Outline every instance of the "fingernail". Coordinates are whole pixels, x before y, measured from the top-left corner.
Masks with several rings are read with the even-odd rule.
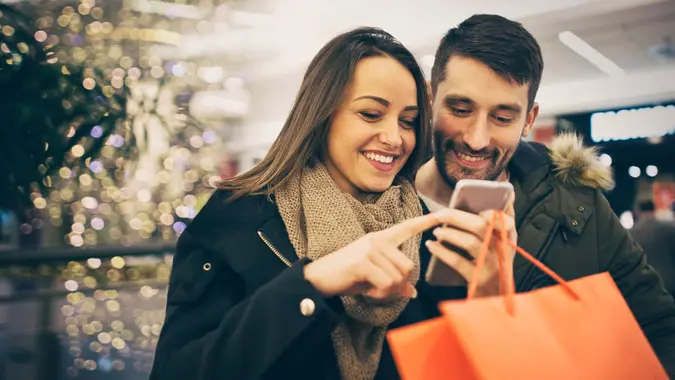
[[[433,235],[437,237],[438,237],[438,235],[440,232],[440,228],[435,228],[432,232]]]
[[[412,293],[411,298],[413,299],[417,298],[418,294],[418,293],[417,289],[413,287],[412,289]]]
[[[432,242],[431,240],[427,240],[426,239],[425,244],[428,248],[431,246]]]

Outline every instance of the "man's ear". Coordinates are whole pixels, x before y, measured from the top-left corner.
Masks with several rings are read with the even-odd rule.
[[[538,103],[534,103],[534,104],[530,111],[528,111],[526,118],[526,123],[524,128],[522,132],[522,137],[526,137],[529,135],[538,115],[539,111],[539,105]]]

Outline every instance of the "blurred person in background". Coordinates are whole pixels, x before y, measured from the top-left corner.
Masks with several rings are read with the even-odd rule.
[[[666,288],[672,295],[675,290],[675,223],[671,221],[663,221],[656,218],[654,201],[649,200],[638,202],[637,213],[638,221],[630,232],[635,241],[639,243],[644,250],[647,258],[647,262],[659,272],[664,282]]]
[[[426,230],[447,221],[448,211],[427,215],[412,183],[417,168],[429,158],[429,101],[424,77],[412,54],[388,33],[374,28],[360,28],[337,37],[325,45],[309,65],[293,108],[267,156],[253,169],[222,184],[179,239],[170,282],[166,320],[158,344],[151,380],[182,379],[395,379],[399,377],[385,338],[386,330],[439,315],[436,306],[442,293],[434,292],[419,278],[431,257],[420,241],[432,238]],[[486,224],[489,216],[475,218]]]
[[[614,186],[610,170],[600,163],[593,149],[585,148],[575,135],[562,135],[552,142],[549,150],[544,145],[520,141],[530,133],[539,111],[535,98],[542,75],[543,61],[539,44],[521,24],[496,15],[475,15],[448,31],[441,41],[436,53],[431,80],[434,158],[421,168],[416,179],[416,186],[426,204],[431,210],[444,208],[449,202],[455,185],[461,179],[474,179],[511,182],[515,189],[515,215],[518,244],[567,280],[571,280],[606,271],[610,273],[668,373],[675,377],[675,303],[664,287],[656,271],[646,263],[644,252],[623,227],[602,192]],[[427,242],[430,251],[456,270],[459,282],[472,279],[475,262],[446,247],[452,245],[476,258],[481,242],[470,232],[472,221],[468,217],[456,220],[434,233],[438,240]],[[522,292],[553,285],[554,281],[527,261],[510,253],[517,291]],[[489,255],[486,265],[492,272],[484,274],[485,294],[498,295],[499,287],[489,285],[498,281],[497,255]]]

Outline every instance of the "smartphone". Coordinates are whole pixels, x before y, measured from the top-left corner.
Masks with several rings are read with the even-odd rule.
[[[467,179],[458,181],[454,190],[448,207],[475,214],[488,210],[504,210],[512,200],[514,196],[514,190],[512,184],[508,182],[501,182],[481,180],[471,180]],[[466,280],[452,268],[436,257],[432,255],[430,262],[425,275],[425,279],[430,285],[439,286],[462,286],[467,284]],[[443,243],[450,249],[468,258],[472,258],[469,254],[463,250]]]

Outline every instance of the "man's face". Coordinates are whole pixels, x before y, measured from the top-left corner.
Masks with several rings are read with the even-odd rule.
[[[447,63],[445,80],[439,83],[432,103],[434,140],[434,156],[439,172],[449,186],[453,187],[460,179],[496,180],[500,178],[517,147],[521,138],[528,135],[538,113],[537,103],[527,112],[529,84],[519,85],[500,77],[482,62],[470,58],[458,57],[451,57]]]

